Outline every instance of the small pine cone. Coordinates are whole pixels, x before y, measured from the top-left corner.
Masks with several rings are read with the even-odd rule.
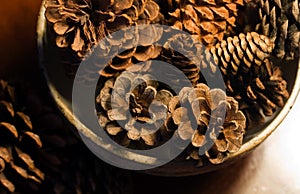
[[[294,58],[299,56],[300,50],[299,43],[300,37],[300,22],[299,5],[298,0],[289,0],[285,1],[281,0],[259,0],[256,5],[258,10],[259,22],[256,26],[255,30],[261,33],[266,36],[270,37],[275,43],[275,53],[278,58],[284,58],[288,60],[293,60]]]
[[[238,15],[238,11],[239,7],[245,5],[243,0],[216,1],[212,0],[202,1],[188,0],[190,1],[182,0],[177,1],[168,1],[173,5],[174,11],[170,11],[171,18],[168,22],[173,26],[179,29],[185,30],[190,33],[194,36],[196,40],[200,41],[207,46],[211,46],[222,40],[223,40],[224,36],[227,36],[233,33],[236,25],[236,19]]]
[[[161,59],[166,62],[173,65],[183,72],[193,85],[194,85],[198,82],[200,69],[199,68],[199,64],[194,64],[198,62],[198,60],[196,59],[199,48],[199,44],[195,45],[194,41],[188,36],[184,34],[177,34],[172,37],[164,44],[161,55]],[[174,75],[174,79],[176,79],[176,75]]]
[[[34,131],[30,118],[17,107],[16,100],[16,94],[15,89],[6,82],[7,81],[0,80],[0,154],[0,187],[4,188],[9,192],[19,191],[25,189],[28,191],[36,191],[44,179],[44,173],[35,166],[34,160],[38,149],[42,147],[41,141],[38,135]]]
[[[274,45],[272,41],[267,37],[263,35],[260,35],[255,32],[244,34],[242,33],[237,36],[232,37],[228,37],[227,39],[222,41],[215,46],[205,51],[203,55],[203,59],[201,62],[200,69],[208,69],[211,74],[215,74],[218,65],[219,66],[225,80],[229,76],[234,76],[242,72],[247,72],[251,69],[257,68],[262,64],[264,60],[270,56],[270,54],[273,50]]]
[[[154,78],[148,74],[141,75],[126,71],[117,78],[116,79],[112,78],[106,81],[100,92],[96,100],[100,107],[98,113],[100,126],[104,128],[116,141],[122,145],[127,146],[133,141],[137,142],[132,144],[140,144],[142,148],[157,146],[160,134],[156,130],[162,126],[167,113],[167,106],[170,99],[173,95],[170,91],[166,89],[160,84]]]
[[[253,123],[263,123],[264,119],[263,115],[268,116],[272,116],[276,110],[277,107],[283,107],[286,101],[289,96],[287,89],[287,82],[283,79],[281,71],[279,67],[273,67],[272,61],[265,60],[263,65],[257,70],[248,74],[241,74],[235,77],[233,77],[226,83],[227,85],[229,95],[233,96],[241,103],[241,108],[247,116],[248,128],[254,127],[256,125]],[[259,113],[261,109],[263,114]]]
[[[226,97],[225,92],[219,89],[209,89],[207,85],[201,83],[196,85],[194,88],[183,88],[178,96],[173,97],[170,102],[169,109],[172,119],[168,121],[173,122],[178,128],[177,130],[180,137],[185,140],[191,138],[193,149],[206,150],[205,154],[211,163],[216,164],[222,163],[228,153],[233,153],[239,150],[242,144],[244,134],[246,125],[246,119],[243,113],[239,109],[238,101],[231,97]],[[196,158],[200,159],[200,156],[191,151],[190,157],[196,159]],[[209,145],[209,141],[213,140],[213,145]],[[207,135],[205,135],[208,131],[210,140],[209,140]],[[185,106],[180,106],[181,103]],[[224,110],[227,113],[224,115]],[[218,134],[217,130],[219,131],[219,136]]]

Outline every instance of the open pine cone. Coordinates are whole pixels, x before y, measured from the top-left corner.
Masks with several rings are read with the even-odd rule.
[[[198,82],[200,74],[200,70],[197,57],[200,49],[200,44],[196,43],[195,42],[195,41],[188,36],[184,34],[177,34],[168,39],[167,41],[164,45],[162,51],[161,56],[160,56],[162,60],[168,63],[173,65],[183,72],[192,84],[194,85]],[[173,79],[176,79],[176,75],[174,75]]]
[[[116,79],[110,79],[106,81],[97,98],[97,102],[103,111],[99,110],[99,122],[101,127],[105,128],[108,133],[112,136],[115,136],[120,145],[129,146],[131,141],[137,141],[141,140],[141,144],[145,146],[155,146],[159,143],[160,133],[155,130],[158,129],[162,126],[166,117],[167,109],[167,105],[170,99],[173,95],[171,91],[161,87],[159,83],[149,75],[145,74],[146,75],[137,74],[126,71]]]
[[[0,131],[0,186],[10,192],[19,191],[23,189],[30,191],[36,191],[39,184],[41,184],[44,179],[44,174],[40,169],[36,167],[34,159],[38,149],[42,147],[42,143],[39,137],[34,130],[30,118],[20,109],[16,103],[16,97],[14,88],[7,83],[6,81],[0,80]]]
[[[195,39],[201,42],[207,46],[211,46],[222,40],[225,37],[233,33],[236,23],[238,12],[239,7],[245,5],[243,0],[216,1],[212,0],[199,1],[195,0],[168,0],[169,6],[165,6],[171,10],[167,11],[162,10],[162,12],[168,12],[171,17],[168,21],[169,24],[179,29],[185,30],[193,35]],[[166,2],[164,1],[160,1],[163,6]]]
[[[127,69],[136,64],[157,58],[161,52],[161,47],[154,45],[157,41],[159,41],[163,33],[162,29],[151,26],[138,26],[135,30],[127,31],[119,31],[121,36],[116,38],[119,40],[114,39],[112,40],[108,38],[104,52],[102,48],[98,49],[96,48],[94,53],[95,57],[94,61],[97,66],[100,70],[100,75],[106,77],[110,77],[115,76],[122,71]],[[133,69],[137,67],[131,68]]]
[[[193,88],[183,88],[179,94],[179,96],[173,97],[170,102],[169,111],[171,114],[171,118],[168,122],[174,123],[178,128],[178,135],[184,140],[191,138],[192,146],[194,147],[190,153],[190,157],[197,160],[201,159],[200,155],[195,153],[196,150],[206,150],[205,155],[211,163],[216,164],[222,163],[227,153],[233,153],[239,150],[242,144],[244,134],[246,125],[246,119],[243,113],[239,109],[238,101],[231,97],[226,97],[225,92],[219,89],[209,89],[207,85],[203,84],[198,84]],[[179,105],[184,103],[184,106]],[[211,140],[214,143],[210,144]]]
[[[130,173],[124,170],[115,168],[104,163],[98,158],[86,147],[82,141],[68,124],[66,124],[47,99],[41,95],[40,90],[28,89],[24,97],[28,110],[33,119],[34,125],[38,127],[41,140],[43,141],[43,149],[38,150],[35,156],[45,175],[45,178],[37,193],[53,194],[72,193],[93,194],[97,193],[110,194],[128,194],[132,193],[131,186],[131,180]],[[24,188],[21,192],[28,193],[29,191]]]
[[[45,4],[46,8],[45,16],[46,16],[48,22],[53,25],[53,31],[57,34],[56,39],[56,45],[61,48],[70,47],[79,57],[83,57],[87,52],[91,51],[92,47],[97,44],[99,40],[105,36],[105,27],[103,23],[97,23],[92,20],[92,13],[96,11],[94,10],[91,1],[79,0],[74,1],[68,0],[47,0]]]
[[[250,72],[247,74],[243,73],[235,77],[231,77],[229,81],[228,79],[227,86],[229,95],[233,96],[240,102],[241,108],[245,113],[247,117],[248,128],[254,127],[256,123],[257,124],[263,124],[265,121],[264,116],[272,116],[275,112],[278,107],[283,107],[285,103],[289,96],[287,89],[287,83],[282,76],[282,73],[279,67],[274,67],[272,61],[266,59],[261,67],[254,71]],[[260,110],[262,110],[263,115],[262,115]]]
[[[287,60],[292,60],[299,57],[300,49],[300,18],[299,9],[300,5],[298,0],[254,0],[257,11],[259,16],[259,20],[256,26],[255,25],[255,30],[260,33],[271,38],[275,43],[275,53],[278,58],[284,58]]]
[[[101,2],[86,0],[77,0],[73,1],[69,0],[47,0],[45,5],[46,7],[46,17],[48,22],[53,25],[53,29],[56,34],[56,46],[63,48],[70,47],[81,58],[91,51],[92,47],[98,43],[100,39],[104,37],[107,33],[111,33],[132,25],[156,23],[160,21],[161,16],[158,5],[153,0],[130,0],[118,1],[109,0]]]

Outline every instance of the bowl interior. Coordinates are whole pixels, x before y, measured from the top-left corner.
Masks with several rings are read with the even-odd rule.
[[[299,72],[300,65],[299,61],[284,62],[276,60],[275,65],[281,65],[285,63],[282,69],[284,78],[285,78],[288,84],[288,89],[290,96],[284,107],[278,110],[272,117],[266,118],[267,122],[263,125],[252,129],[247,130],[242,147],[237,153],[229,154],[224,163],[217,165],[209,165],[197,168],[193,165],[188,165],[189,161],[183,161],[180,159],[176,159],[172,162],[159,168],[146,171],[149,173],[154,174],[176,176],[197,174],[206,172],[220,168],[230,164],[232,162],[245,155],[261,143],[272,133],[285,117],[294,103],[300,88],[300,70]],[[68,55],[68,53],[63,53],[51,42],[47,42],[48,37],[44,13],[44,9],[42,6],[37,29],[38,37],[38,44],[41,67],[48,87],[51,95],[56,105],[69,122],[74,125],[75,121],[72,110],[72,94],[73,80],[66,76],[64,65],[61,64],[62,55]],[[79,131],[89,138],[94,139],[93,141],[100,141],[96,138],[92,138],[93,134],[87,127],[83,126]],[[179,166],[186,166],[183,168],[174,168]]]

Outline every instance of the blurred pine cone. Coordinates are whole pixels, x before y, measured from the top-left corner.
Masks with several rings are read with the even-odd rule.
[[[193,35],[195,39],[201,42],[207,46],[211,46],[222,40],[225,37],[233,33],[236,25],[236,19],[238,15],[238,8],[244,5],[244,0],[231,0],[227,1],[223,0],[219,1],[209,0],[202,1],[194,0],[169,0],[168,2],[169,6],[165,6],[166,2],[161,0],[161,7],[165,7],[170,10],[166,11],[162,9],[162,13],[169,13],[171,17],[167,22],[169,24],[179,29],[185,30]]]
[[[256,11],[258,12],[259,19],[260,20],[256,22],[255,29],[251,29],[271,38],[275,43],[275,53],[278,58],[284,58],[287,60],[292,60],[298,57],[300,52],[299,42],[300,38],[300,20],[299,7],[300,5],[298,0],[254,0],[254,4],[250,4],[246,6],[255,6]]]
[[[35,89],[31,89],[26,92],[26,104],[31,105],[28,109],[34,119],[33,119],[35,126],[39,127],[40,136],[43,141],[43,148],[36,155],[38,161],[45,174],[45,179],[37,193],[54,194],[70,194],[76,193],[93,194],[99,193],[108,194],[128,194],[132,193],[131,186],[131,178],[129,172],[105,164],[98,158],[85,146],[81,140],[69,125],[66,124],[59,114],[51,107],[50,102],[45,101],[45,96],[41,96],[41,93],[34,90]],[[28,192],[27,190],[23,190],[24,194]]]
[[[231,97],[226,97],[225,92],[219,89],[209,89],[207,85],[203,84],[198,84],[193,88],[183,88],[178,96],[173,97],[170,102],[169,111],[171,114],[171,119],[167,122],[171,122],[176,125],[179,137],[185,140],[191,138],[193,148],[191,150],[190,157],[196,160],[200,160],[201,158],[198,153],[200,149],[205,151],[205,155],[211,163],[216,164],[222,163],[227,154],[237,152],[241,146],[246,125],[246,119],[243,113],[239,109],[238,101]],[[213,140],[213,144],[208,143]],[[181,103],[184,106],[180,106]]]
[[[126,146],[130,146],[131,141],[135,141],[132,146],[135,146],[145,148],[158,145],[160,138],[160,131],[155,131],[162,126],[167,115],[167,106],[169,101],[173,95],[172,92],[165,88],[150,75],[146,74],[145,75],[133,73],[128,71],[126,71],[117,78],[113,78],[106,81],[96,100],[100,107],[99,114],[99,122],[101,127],[105,128],[108,133],[120,144]],[[115,99],[112,103],[111,99]]]
[[[0,80],[0,131],[1,129],[0,138],[0,187],[4,188],[9,192],[11,192],[25,190],[33,192],[37,191],[39,184],[41,184],[44,179],[44,174],[40,169],[36,167],[34,159],[38,149],[42,147],[42,143],[38,135],[35,133],[30,119],[17,104],[17,94],[14,88],[5,81]]]

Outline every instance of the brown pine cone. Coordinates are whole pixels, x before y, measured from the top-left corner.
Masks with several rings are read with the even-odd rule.
[[[179,29],[185,30],[193,35],[195,39],[201,42],[207,46],[211,46],[222,40],[223,40],[224,36],[228,36],[233,33],[236,25],[236,20],[238,13],[238,8],[244,5],[244,0],[231,0],[227,1],[221,0],[222,1],[208,0],[203,1],[189,0],[169,0],[169,6],[165,6],[171,8],[175,11],[168,11],[169,13],[171,17],[168,22],[171,25]],[[161,1],[163,5],[165,1]],[[163,13],[167,11],[161,10]]]
[[[95,62],[97,67],[101,68],[100,75],[106,77],[111,77],[129,68],[134,69],[132,66],[137,64],[141,62],[145,62],[149,60],[157,58],[161,52],[161,47],[153,44],[160,40],[160,39],[163,34],[163,30],[159,28],[152,26],[137,26],[136,31],[132,34],[128,34],[128,32],[124,32],[124,37],[118,37],[118,40],[113,39],[113,40],[108,39],[107,48],[106,52],[103,52],[102,49],[96,50],[94,51],[96,52],[95,61],[100,61],[107,62],[107,64],[100,64]]]
[[[50,101],[46,101],[48,95],[42,96],[40,90],[31,89],[26,91],[26,104],[31,105],[28,109],[32,116],[34,125],[39,127],[39,132],[40,136],[43,141],[43,148],[36,155],[38,161],[45,175],[45,179],[37,193],[56,194],[67,193],[65,194],[82,193],[87,194],[104,193],[119,194],[123,193],[128,194],[132,193],[131,186],[131,178],[129,172],[104,164],[101,160],[91,153],[74,131],[75,129],[69,127],[62,118],[51,105]],[[25,193],[28,193],[28,190],[21,190]]]
[[[222,163],[228,153],[233,153],[239,150],[242,144],[244,134],[246,125],[246,119],[243,113],[239,109],[238,101],[231,97],[226,97],[225,92],[219,89],[209,89],[207,85],[203,84],[198,84],[193,88],[183,88],[178,96],[172,98],[170,102],[169,109],[172,118],[168,122],[174,123],[178,128],[177,130],[180,137],[185,140],[191,138],[192,145],[193,147],[190,153],[190,157],[197,160],[201,159],[198,153],[200,149],[205,151],[205,155],[211,163],[216,164]],[[184,106],[180,106],[180,104],[185,104]],[[197,125],[193,124],[194,120]],[[212,144],[208,143],[213,140]]]
[[[183,72],[193,85],[194,85],[198,82],[200,73],[200,70],[197,57],[200,49],[200,44],[198,44],[188,36],[184,34],[177,34],[172,37],[164,44],[161,55],[161,60],[173,65]],[[176,75],[174,75],[174,79],[176,79]]]
[[[170,99],[173,95],[172,92],[165,88],[150,75],[148,74],[138,74],[126,71],[117,78],[116,79],[112,78],[106,81],[99,94],[96,100],[99,105],[100,109],[98,112],[100,126],[104,128],[119,144],[126,146],[141,146],[141,148],[145,148],[158,145],[160,137],[159,128],[163,125],[167,112],[167,106]],[[115,99],[112,103],[111,99]],[[132,141],[132,145],[128,145],[131,143]]]
[[[40,169],[35,166],[35,161],[37,150],[43,146],[39,136],[34,131],[30,118],[18,106],[16,101],[17,95],[14,88],[7,83],[6,81],[0,80],[0,156],[0,192],[4,188],[9,192],[19,191],[25,189],[32,192],[37,191],[38,187],[44,180],[44,174]]]
[[[227,39],[222,41],[213,47],[205,51],[203,55],[203,59],[200,66],[201,69],[208,69],[211,74],[215,74],[218,65],[225,80],[231,76],[235,76],[242,72],[246,72],[247,73],[250,69],[254,69],[260,66],[266,58],[268,58],[273,50],[274,45],[272,41],[267,37],[263,35],[260,35],[255,32],[244,34],[242,33],[237,36],[232,37],[228,37]]]
[[[100,75],[107,78],[117,76],[121,72],[127,69],[134,69],[139,68],[136,66],[142,66],[138,64],[149,60],[157,58],[161,52],[161,47],[154,44],[161,39],[163,32],[162,28],[155,26],[144,26],[140,25],[135,28],[130,30],[119,30],[116,35],[111,36],[107,36],[94,50],[92,54],[81,63],[84,65],[84,71],[77,75],[80,79],[86,82],[94,82]],[[67,65],[68,68],[67,73],[73,77],[74,77],[77,69],[80,63],[71,64],[73,63]]]
[[[278,58],[284,58],[287,60],[292,60],[298,57],[300,52],[300,23],[299,4],[298,0],[256,0],[256,9],[258,10],[259,20],[256,26],[255,30],[262,34],[271,38],[275,43],[275,53]]]
[[[73,193],[96,194],[94,193],[128,194],[132,193],[131,186],[131,180],[130,173],[124,170],[118,169],[107,164],[105,164],[85,147],[82,143],[78,143],[71,146],[66,146],[60,149],[51,149],[52,153],[46,152],[52,155],[47,158],[51,158],[51,162],[44,161],[53,169],[46,169],[46,179],[40,190],[40,192],[52,194],[53,193],[57,194],[64,193]]]
[[[97,22],[101,21],[105,21],[105,23],[109,33],[111,33],[119,30],[122,28],[134,25],[143,24],[157,23],[161,21],[162,16],[159,12],[160,8],[155,1],[151,0],[108,0],[102,3],[98,3],[100,9],[96,10],[94,16]]]
[[[279,67],[274,67],[271,61],[265,60],[263,64],[260,68],[247,74],[241,74],[231,78],[227,83],[227,86],[229,95],[233,96],[240,102],[241,108],[247,117],[247,122],[248,128],[255,127],[255,123],[264,123],[264,116],[272,116],[275,112],[277,107],[283,107],[285,103],[289,96],[287,89],[287,83],[282,76],[282,73]],[[259,112],[262,110],[263,115]]]
[[[116,1],[108,0],[100,3],[100,2],[88,0],[77,0],[73,1],[69,0],[47,0],[45,5],[46,9],[45,15],[49,23],[53,25],[53,29],[56,34],[56,45],[61,48],[71,47],[72,50],[81,58],[91,51],[92,47],[97,44],[99,40],[109,33],[115,32],[125,27],[140,24],[156,23],[160,21],[162,16],[159,13],[159,7],[153,0],[132,0]]]
[[[45,16],[50,25],[53,29],[56,34],[56,45],[61,48],[65,48],[70,47],[80,58],[84,56],[87,52],[90,52],[93,46],[98,43],[99,40],[105,36],[105,26],[102,22],[97,23],[93,20],[92,15],[95,11],[91,1],[87,1],[77,0],[73,1],[69,0],[47,0],[45,4],[46,9]]]

